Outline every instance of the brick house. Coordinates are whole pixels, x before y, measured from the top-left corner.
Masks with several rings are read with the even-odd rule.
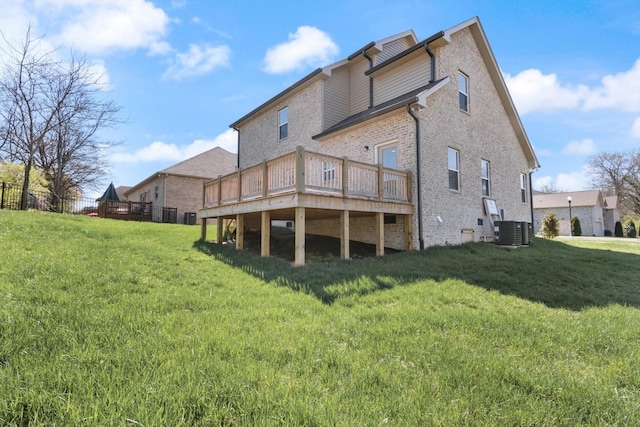
[[[157,172],[132,187],[126,187],[122,194],[125,200],[137,202],[152,202],[154,207],[152,220],[156,222],[184,222],[184,213],[197,213],[202,206],[202,187],[204,182],[220,175],[226,175],[236,170],[237,156],[219,147],[214,148]],[[159,209],[159,207],[177,208],[177,211]],[[163,218],[169,211],[173,218]],[[200,222],[196,215],[196,223]]]
[[[620,220],[617,196],[604,197],[600,190],[587,190],[585,191],[554,193],[535,193],[533,197],[534,219],[534,230],[538,233],[542,225],[542,217],[549,212],[554,212],[559,220],[560,230],[560,235],[570,236],[570,216],[579,218],[583,236],[602,236],[614,234],[615,223]],[[569,209],[569,196],[571,200],[571,209]]]
[[[539,165],[477,16],[420,41],[411,30],[365,45],[347,58],[314,71],[230,125],[239,132],[239,172],[205,184],[204,208],[199,212],[201,218],[236,218],[238,225],[237,247],[242,248],[243,229],[261,229],[263,255],[269,255],[269,224],[273,219],[293,221],[296,230],[295,265],[304,265],[304,232],[340,237],[342,257],[349,257],[349,239],[376,244],[378,255],[384,254],[384,247],[409,250],[431,246],[492,239],[492,219],[532,222],[530,175]],[[493,217],[486,210],[489,199],[499,214]],[[206,220],[202,232],[206,237]]]

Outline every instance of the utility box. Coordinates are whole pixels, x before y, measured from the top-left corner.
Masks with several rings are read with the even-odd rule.
[[[518,221],[500,221],[499,226],[499,244],[507,246],[521,246],[522,244],[523,231],[522,230],[522,222]]]
[[[189,225],[195,225],[196,223],[196,213],[194,212],[185,212],[184,215],[184,224]]]

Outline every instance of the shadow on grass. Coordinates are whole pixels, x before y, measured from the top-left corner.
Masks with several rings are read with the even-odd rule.
[[[201,241],[194,242],[194,248],[215,258],[265,281],[314,295],[326,304],[331,304],[338,298],[353,295],[360,295],[426,280],[443,281],[449,279],[458,279],[475,286],[545,304],[550,307],[578,310],[588,307],[616,304],[640,307],[640,256],[615,251],[578,248],[556,241],[535,238],[529,246],[513,249],[485,243],[473,243],[456,246],[431,247],[426,250],[394,254],[379,258],[370,257],[360,259],[310,263],[303,267],[294,267],[286,260],[274,257],[267,258],[245,251],[237,251],[234,247]],[[365,281],[368,286],[357,286]]]

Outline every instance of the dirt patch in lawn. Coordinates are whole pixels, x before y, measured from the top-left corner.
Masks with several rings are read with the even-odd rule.
[[[305,242],[306,256],[306,263],[325,262],[335,261],[340,259],[340,239],[331,237],[310,234],[306,234]],[[295,257],[295,234],[293,232],[287,233],[275,234],[271,236],[270,249],[271,256],[282,258],[287,260],[293,262]],[[376,256],[376,246],[360,242],[350,241],[350,258],[357,259]],[[257,235],[245,235],[244,244],[246,251],[260,255],[261,249],[261,239],[259,234]],[[399,251],[385,247],[385,254],[395,253]]]

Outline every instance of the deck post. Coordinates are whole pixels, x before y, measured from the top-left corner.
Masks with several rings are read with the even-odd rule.
[[[263,172],[262,183],[262,197],[264,198],[267,196],[268,192],[268,171],[267,164],[266,160],[263,160],[262,167]]]
[[[305,179],[305,165],[306,155],[305,150],[303,146],[296,146],[296,172],[295,180],[296,192],[300,193],[304,193],[305,188],[306,184]]]
[[[242,176],[240,168],[237,172],[237,200],[238,202],[242,201]]]
[[[380,200],[384,200],[384,171],[383,166],[380,162],[378,165],[378,199]]]
[[[342,189],[344,199],[349,197],[349,171],[348,173],[349,166],[349,162],[348,157],[345,156],[343,159],[342,172]]]
[[[270,256],[270,242],[271,226],[270,211],[262,211],[261,232],[261,256],[266,257]]]
[[[236,217],[236,249],[239,250],[243,250],[244,248],[244,214],[237,214]]]
[[[201,218],[201,239],[202,241],[206,241],[207,231],[207,218]]]
[[[349,215],[350,211],[346,210],[341,212],[341,226],[340,243],[341,259],[350,259],[350,247],[349,240],[350,228]]]
[[[222,177],[220,174],[217,179],[218,190],[217,197],[217,201],[216,205],[219,206],[220,206],[221,202],[222,186]]]
[[[413,248],[412,243],[412,222],[413,218],[412,215],[404,215],[405,240],[405,250],[410,252]]]
[[[216,243],[218,244],[222,244],[224,227],[224,221],[222,217],[217,217],[216,220],[216,224],[217,228],[216,233]]]
[[[305,226],[305,207],[295,207],[295,251],[294,266],[305,266],[305,235],[306,231]]]
[[[384,213],[380,212],[375,213],[375,218],[376,226],[375,224],[376,232],[376,256],[384,256]]]

